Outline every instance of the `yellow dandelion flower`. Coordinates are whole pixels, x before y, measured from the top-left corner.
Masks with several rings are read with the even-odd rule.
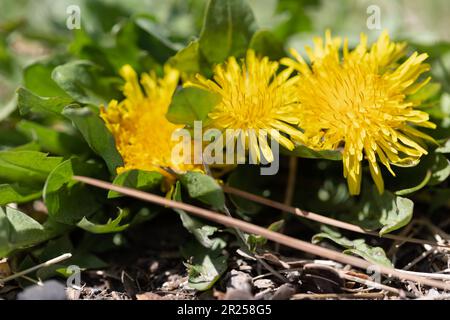
[[[371,175],[380,193],[385,189],[378,162],[380,162],[395,176],[390,164],[401,166],[416,164],[422,155],[427,154],[422,140],[434,140],[418,130],[417,127],[435,128],[427,113],[416,109],[416,102],[408,100],[408,96],[416,92],[426,84],[430,78],[418,82],[419,77],[429,69],[429,65],[423,63],[428,55],[414,53],[403,62],[398,61],[405,56],[406,43],[391,43],[387,32],[383,32],[376,43],[369,48],[367,44],[367,37],[363,34],[359,45],[353,50],[349,52],[347,39],[343,41],[343,53],[340,57],[341,38],[331,38],[331,33],[327,30],[325,41],[320,38],[314,40],[315,48],[305,48],[311,63],[310,67],[296,51],[292,49],[292,54],[297,60],[286,58],[281,63],[296,69],[300,74],[300,79],[297,84],[297,92],[301,105],[301,127],[304,131],[304,135],[299,141],[316,150],[343,149],[343,162],[344,172],[351,194],[359,194],[360,190],[362,170],[361,163],[364,157],[368,160]]]
[[[248,150],[252,158],[259,162],[262,158],[261,154],[269,162],[273,161],[273,153],[267,142],[268,136],[291,151],[295,146],[285,135],[300,137],[301,132],[296,129],[298,122],[298,100],[295,90],[295,84],[296,78],[289,78],[293,70],[289,68],[278,73],[279,62],[270,61],[268,57],[256,57],[255,52],[250,49],[240,65],[235,57],[230,57],[226,62],[215,67],[213,80],[209,80],[200,75],[196,75],[196,81],[187,83],[186,86],[196,86],[217,94],[221,97],[221,100],[208,115],[209,119],[208,127],[216,128],[222,131],[229,129],[234,130],[237,142],[241,144],[242,150]],[[275,130],[276,134],[271,134],[271,130]]]
[[[112,100],[106,109],[102,107],[100,115],[114,136],[117,148],[123,159],[125,165],[117,169],[117,174],[132,169],[138,169],[150,171],[158,171],[167,177],[172,178],[162,167],[168,167],[177,172],[182,172],[194,169],[192,165],[184,164],[184,159],[172,159],[172,149],[176,143],[171,138],[173,132],[183,126],[173,124],[166,119],[165,115],[171,102],[172,96],[177,86],[179,78],[178,71],[167,66],[164,69],[165,74],[163,78],[157,78],[155,73],[143,73],[140,78],[140,84],[137,75],[131,66],[125,65],[120,69],[120,74],[125,80],[123,91],[125,99],[121,101]]]

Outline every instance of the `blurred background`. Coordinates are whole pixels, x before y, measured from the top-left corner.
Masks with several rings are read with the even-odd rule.
[[[135,15],[143,15],[155,22],[154,27],[160,35],[172,41],[175,48],[181,48],[199,34],[207,0],[43,0],[1,0],[0,5],[0,121],[15,109],[15,90],[20,82],[23,68],[37,59],[42,59],[60,51],[64,52],[73,39],[73,32],[66,27],[67,9],[69,5],[78,5],[81,10],[81,24],[91,38],[106,44],[112,40],[108,36],[121,21]],[[334,34],[348,37],[352,45],[358,41],[360,32],[366,32],[372,40],[384,29],[388,30],[393,38],[407,40],[419,50],[425,50],[439,59],[433,62],[433,72],[435,77],[449,81],[446,69],[450,69],[450,31],[448,19],[450,15],[450,0],[343,0],[337,1],[323,0],[248,0],[254,10],[259,27],[273,30],[277,37],[289,47],[293,47],[301,51],[305,44],[310,43],[312,35],[322,35],[326,28],[330,28]],[[367,13],[368,7],[374,5],[380,8],[381,30],[368,30],[366,21],[373,12]]]

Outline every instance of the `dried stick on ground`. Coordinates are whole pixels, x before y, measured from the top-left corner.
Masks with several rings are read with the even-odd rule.
[[[184,203],[175,201],[153,194],[140,191],[135,189],[114,185],[108,182],[81,176],[73,176],[75,180],[104,189],[111,190],[142,200],[177,209],[183,210],[199,217],[233,228],[238,228],[245,232],[262,236],[272,241],[277,242],[288,247],[302,251],[307,253],[354,266],[366,270],[374,267],[374,264],[362,259],[322,247],[272,231],[256,225],[237,219],[226,216],[216,212]],[[388,276],[392,276],[402,280],[410,280],[425,285],[445,290],[450,290],[450,285],[442,281],[433,280],[407,273],[402,273],[395,269],[381,265],[375,265],[380,273]]]
[[[259,203],[287,212],[291,213],[298,216],[318,222],[339,228],[363,234],[395,240],[419,244],[425,244],[437,247],[442,247],[450,249],[450,246],[430,241],[387,234],[381,236],[376,232],[366,230],[356,225],[331,218],[314,213],[305,211],[298,208],[286,205],[282,203],[265,198],[251,193],[228,186],[224,185],[222,187],[225,192]]]
[[[382,299],[386,296],[385,295],[384,293],[344,293],[336,294],[332,293],[322,294],[301,293],[299,294],[294,294],[291,298],[292,300],[315,299],[321,299],[319,300],[328,299],[338,299],[336,300],[345,299],[378,299]]]
[[[338,270],[338,272],[342,278],[362,284],[366,285],[366,286],[390,292],[400,296],[408,296],[413,298],[417,297],[416,296],[408,292],[391,287],[386,285],[369,280],[350,275],[340,270]]]
[[[0,284],[2,284],[20,277],[22,277],[29,273],[44,267],[47,267],[51,265],[56,264],[72,257],[72,253],[66,253],[64,254],[59,256],[55,258],[49,260],[45,262],[34,266],[25,270],[16,273],[8,277],[1,279],[0,280]]]
[[[288,282],[286,278],[284,277],[262,259],[252,254],[252,255],[260,264],[274,275],[280,280],[284,282]],[[247,249],[249,249],[244,233],[239,229],[238,228],[234,228],[236,234],[240,239],[243,243],[245,245],[247,245]],[[232,215],[226,204],[225,203],[223,210],[226,215],[230,217],[232,217]],[[209,166],[203,162],[203,166],[206,173],[210,176],[212,176],[211,173]],[[172,170],[168,170],[169,172]]]

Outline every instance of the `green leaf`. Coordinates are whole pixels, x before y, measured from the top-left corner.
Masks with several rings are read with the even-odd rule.
[[[251,39],[256,29],[256,22],[252,11],[246,0],[210,0],[208,4],[205,18],[199,41],[201,51],[207,60],[211,63],[220,63],[230,56],[240,57],[244,55],[247,49]]]
[[[385,190],[381,196],[374,186],[371,187],[373,188],[365,190],[360,202],[354,210],[352,217],[345,217],[348,219],[364,228],[373,229],[381,228],[378,234],[383,235],[401,228],[406,225],[411,221],[413,213],[414,203],[409,199],[397,196],[390,192]]]
[[[125,64],[129,64],[137,71],[147,71],[150,69],[157,69],[176,53],[178,47],[169,41],[167,32],[163,29],[161,24],[157,25],[148,15],[140,15],[138,14],[123,22],[117,25],[119,29],[116,36],[116,46],[114,47],[105,49],[101,48],[103,54],[98,56],[100,61],[104,55],[113,64],[116,70]]]
[[[63,235],[63,236],[53,239],[48,242],[43,250],[39,250],[39,254],[37,256],[39,262],[44,262],[49,260],[60,255],[67,253],[74,253],[74,248],[69,236],[70,235]]]
[[[438,41],[436,42],[430,43],[428,44],[411,42],[410,45],[415,47],[419,52],[425,52],[433,58],[438,58],[445,55],[446,53],[450,52],[450,43],[445,41]]]
[[[441,90],[442,85],[439,83],[434,82],[430,82],[419,90],[419,91],[412,95],[408,96],[408,100],[415,101],[419,102],[419,103],[430,99],[437,96],[438,94]]]
[[[44,182],[51,171],[62,162],[62,157],[50,157],[44,153],[33,151],[0,151],[0,181],[23,182],[29,184],[40,182]]]
[[[69,98],[69,96],[53,81],[51,76],[53,69],[57,66],[60,59],[56,59],[56,61],[50,61],[45,63],[41,62],[37,62],[32,64],[28,66],[24,69],[23,78],[24,84],[27,89],[33,92],[37,95],[44,97],[64,97]]]
[[[354,248],[350,248],[344,251],[344,253],[350,253],[361,256],[364,259],[370,262],[375,263],[389,267],[393,267],[391,262],[386,256],[386,252],[380,247],[372,247],[364,243],[364,239],[354,240]]]
[[[119,98],[116,88],[121,81],[117,78],[106,78],[101,72],[100,67],[88,61],[83,60],[79,60],[66,63],[55,68],[52,74],[52,78],[59,86],[61,88],[75,100],[85,104],[91,104],[96,105],[107,104],[112,98]]]
[[[177,124],[184,124],[192,126],[194,121],[202,121],[206,119],[209,113],[220,100],[219,96],[213,93],[194,87],[190,87],[186,88],[182,88],[176,92],[169,107],[168,113],[166,114],[166,118],[171,122]]]
[[[223,247],[224,243],[222,239],[218,238],[210,238],[219,229],[210,225],[206,225],[198,220],[190,217],[190,216],[183,212],[180,216],[183,225],[187,230],[193,234],[202,246],[209,248]]]
[[[140,48],[145,50],[156,59],[159,63],[164,63],[171,57],[175,55],[177,47],[172,43],[168,40],[160,26],[155,23],[149,19],[143,16],[137,16],[134,21],[137,29],[137,43]]]
[[[273,33],[267,30],[258,30],[253,36],[250,43],[249,47],[254,50],[257,54],[268,57],[272,60],[278,60],[287,55],[283,47],[283,43],[279,41]]]
[[[24,135],[13,128],[2,125],[1,127],[0,125],[0,150],[8,149],[9,148],[13,148],[28,143],[28,139]]]
[[[36,277],[43,280],[51,277],[60,276],[66,277],[70,275],[67,272],[67,267],[71,265],[77,265],[81,270],[92,269],[101,269],[108,266],[106,263],[94,255],[84,250],[80,246],[74,247],[67,233],[65,235],[49,241],[45,246],[43,250],[35,250],[32,255],[41,263],[66,253],[71,253],[72,257],[57,264],[39,269],[36,273]],[[30,265],[25,265],[22,263],[20,267],[21,270],[31,267]]]
[[[221,209],[224,207],[225,199],[222,189],[215,179],[209,176],[199,172],[188,172],[179,177],[181,184],[187,189],[188,193],[191,198],[197,199],[211,206],[216,209]]]
[[[222,254],[221,250],[211,250],[203,247],[195,243],[190,243],[181,249],[186,259],[190,260],[190,262],[186,263],[188,274],[188,283],[190,287],[202,291],[209,290],[227,269],[227,257]]]
[[[70,47],[70,51],[80,58],[91,61],[104,68],[105,73],[112,74],[121,67],[126,64],[130,64],[136,71],[146,71],[158,67],[163,64],[171,57],[175,54],[179,47],[168,39],[169,35],[162,24],[155,23],[153,18],[147,14],[137,14],[132,16],[128,19],[123,19],[130,14],[124,14],[118,21],[114,28],[115,43],[100,44],[96,38],[89,35],[82,29],[76,30],[74,40]],[[99,35],[104,36],[105,32]]]
[[[88,149],[81,139],[76,136],[70,135],[66,133],[57,131],[37,123],[25,120],[21,120],[16,126],[17,130],[22,133],[31,140],[36,140],[43,150],[60,155],[69,155],[82,153]]]
[[[117,167],[123,166],[123,162],[121,157],[116,148],[114,139],[112,135],[101,118],[89,107],[81,107],[74,105],[64,108],[63,115],[70,119],[79,130],[90,147],[93,151],[104,159],[111,174],[115,175]]]
[[[7,149],[9,151],[34,151],[38,152],[41,151],[41,147],[37,142],[33,141],[11,148]]]
[[[129,4],[118,1],[88,1],[83,3],[85,11],[82,13],[86,20],[85,20],[89,25],[89,31],[95,36],[99,36],[103,35],[111,30],[117,22],[130,14],[129,7],[137,4],[135,3],[131,3]],[[144,10],[146,7],[143,2],[136,10]]]
[[[387,188],[394,191],[398,195],[406,195],[419,190],[428,185],[432,186],[440,183],[446,180],[450,174],[450,164],[447,158],[442,154],[432,152],[422,158],[419,164],[410,168],[395,168],[396,176],[386,175],[385,183]]]
[[[359,256],[368,261],[372,263],[377,264],[383,265],[389,267],[394,267],[390,261],[386,256],[384,250],[380,247],[372,247],[366,244],[364,239],[350,240],[343,236],[338,232],[326,227],[323,227],[324,232],[314,235],[312,242],[317,243],[324,239],[328,239],[336,243],[345,248],[344,253],[351,253]]]
[[[268,240],[264,237],[259,235],[249,234],[247,237],[247,243],[249,244],[250,248],[251,251],[255,251],[257,248],[262,246],[266,244]],[[276,221],[269,225],[268,230],[277,232],[278,231],[283,227],[285,220],[278,220],[280,221]]]
[[[438,124],[438,128],[441,127],[446,130],[443,131],[444,136],[439,138],[448,138],[448,129],[450,125],[450,93],[445,92],[440,96],[440,101],[427,110],[431,117],[434,118],[434,122]]]
[[[186,75],[194,75],[198,73],[207,74],[211,72],[207,62],[201,53],[199,47],[199,42],[200,41],[196,40],[189,43],[186,47],[179,51],[174,56],[169,59],[168,63],[172,66],[180,71]]]
[[[78,221],[77,226],[87,231],[92,233],[99,234],[111,233],[120,232],[128,228],[130,224],[120,225],[120,223],[124,217],[125,218],[129,213],[125,210],[120,209],[117,218],[113,219],[109,219],[106,224],[96,224],[89,221],[85,216],[79,223]]]
[[[88,187],[83,184],[72,179],[73,174],[91,176],[98,174],[101,168],[97,165],[93,163],[84,162],[77,158],[73,158],[63,162],[50,173],[44,187],[44,201],[48,210],[49,217],[58,222],[70,225],[74,225],[84,217],[88,217],[100,208],[100,204],[97,199],[99,198],[98,194]]]
[[[447,139],[440,147],[435,150],[435,152],[439,153],[443,153],[446,154],[450,153],[450,139]]]
[[[48,235],[43,226],[32,218],[22,212],[10,207],[0,207],[0,257],[5,257],[15,250],[26,248],[48,239]]]
[[[432,172],[430,180],[428,183],[431,186],[439,184],[447,180],[447,179],[450,175],[450,162],[444,155],[440,154],[437,154],[434,156],[435,160],[431,168],[431,172]]]
[[[393,200],[390,195],[386,193],[386,198],[380,201],[379,204],[384,206],[381,211],[381,217],[380,221],[383,227],[379,232],[381,236],[383,235],[399,229],[408,224],[412,219],[414,203],[409,199],[401,197],[395,197]],[[392,203],[392,207],[386,206],[387,201]]]
[[[182,210],[174,209],[180,216],[184,227],[191,233],[192,233],[202,246],[214,250],[225,247],[226,243],[222,239],[218,238],[210,238],[218,229],[212,226],[206,225],[196,218],[192,217]],[[172,197],[176,201],[182,202],[181,193],[180,183],[181,182],[177,181]]]
[[[149,191],[153,190],[158,187],[160,187],[164,179],[164,177],[161,173],[153,171],[134,170],[130,170],[120,174],[114,179],[113,184],[132,188],[137,189],[143,191]],[[108,198],[113,198],[122,197],[123,195],[116,191],[110,190],[108,194]]]
[[[282,148],[281,151],[283,154],[295,156],[303,158],[320,159],[322,159],[338,161],[342,160],[342,153],[338,150],[328,150],[318,151],[310,149],[305,146],[301,145],[298,145],[291,151]]]
[[[12,184],[0,184],[0,205],[5,205],[11,203],[23,203],[28,202],[32,200],[40,198],[43,192],[39,189],[22,186],[16,183]]]
[[[427,170],[425,176],[422,181],[418,184],[412,187],[407,187],[407,188],[396,191],[395,194],[399,196],[407,195],[417,191],[425,187],[429,182],[431,178],[432,174],[433,173],[429,170]]]
[[[23,115],[27,114],[31,112],[40,113],[51,113],[59,115],[65,107],[72,103],[73,99],[69,97],[41,97],[35,94],[24,88],[19,88],[17,92],[18,94],[18,105],[20,113]]]
[[[277,2],[277,6],[276,10],[278,14],[276,17],[278,22],[274,30],[276,34],[280,39],[285,40],[294,35],[304,32],[311,32],[313,29],[313,24],[308,10],[315,10],[314,6],[318,6],[321,1],[313,0],[281,0]]]
[[[88,34],[85,28],[73,30],[73,39],[68,49],[72,54],[82,60],[88,60],[101,67],[105,73],[112,74],[125,64],[129,63],[135,66],[134,60],[136,59],[128,54],[136,47],[129,45],[121,48],[109,46],[102,46]],[[121,33],[121,28],[117,33],[116,39]],[[119,53],[120,50],[121,56]]]

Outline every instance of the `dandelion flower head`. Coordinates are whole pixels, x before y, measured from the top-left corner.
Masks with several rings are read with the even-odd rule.
[[[297,70],[300,76],[297,86],[297,95],[301,104],[300,126],[304,130],[304,134],[299,141],[314,150],[342,150],[344,175],[347,179],[350,193],[355,195],[360,193],[363,159],[367,159],[371,175],[380,193],[385,189],[379,163],[383,164],[391,174],[395,175],[391,165],[405,166],[417,163],[422,155],[427,154],[423,141],[433,139],[417,129],[421,127],[434,128],[427,113],[418,109],[418,102],[407,98],[426,84],[431,78],[422,79],[422,74],[429,70],[429,65],[424,63],[428,55],[415,53],[406,58],[406,44],[392,42],[385,31],[371,47],[367,46],[367,37],[362,33],[360,42],[353,50],[349,51],[347,39],[332,36],[328,30],[324,39],[314,38],[314,48],[306,47],[309,64],[294,50],[290,50],[295,59],[285,58],[282,63]],[[340,50],[343,45],[342,55]]]
[[[167,177],[171,177],[163,168],[167,167],[176,172],[183,172],[194,169],[193,165],[185,164],[183,159],[173,159],[172,150],[176,142],[171,139],[173,131],[184,127],[170,122],[166,119],[166,114],[179,80],[179,71],[168,66],[164,67],[164,76],[159,79],[155,73],[143,73],[139,80],[137,75],[131,66],[125,65],[120,69],[120,74],[125,80],[123,91],[125,99],[121,101],[112,100],[106,109],[101,107],[101,116],[114,137],[118,150],[124,160],[124,166],[119,168],[116,172],[120,173],[132,169],[137,169],[149,171],[158,171]]]
[[[240,64],[235,57],[230,57],[225,63],[217,65],[214,70],[213,81],[198,74],[195,80],[186,84],[186,86],[195,86],[216,94],[220,97],[220,101],[208,115],[209,119],[208,126],[223,131],[230,129],[235,132],[236,142],[241,144],[242,150],[249,150],[250,156],[258,162],[264,157],[269,163],[275,158],[268,143],[269,136],[278,143],[290,150],[294,149],[294,144],[287,136],[300,138],[301,133],[296,126],[299,120],[297,109],[299,105],[295,89],[296,77],[290,77],[293,70],[289,68],[279,72],[279,62],[270,61],[268,57],[257,57],[253,50],[249,50]],[[271,131],[277,133],[271,135]]]

